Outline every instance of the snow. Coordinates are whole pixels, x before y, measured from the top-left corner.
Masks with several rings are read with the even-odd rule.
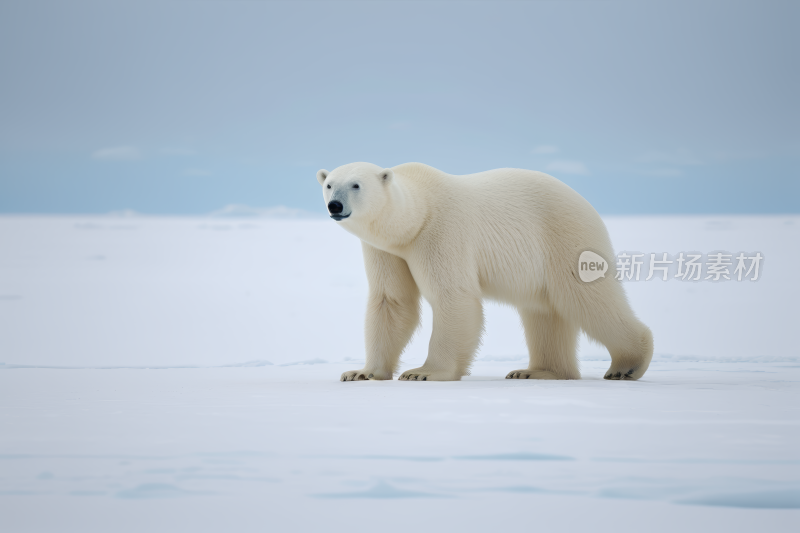
[[[366,286],[358,241],[327,220],[112,217],[6,217],[0,218],[0,529],[11,531],[221,531],[419,530],[596,531],[790,531],[800,518],[800,353],[796,343],[800,217],[607,217],[615,249],[653,253],[689,251],[760,251],[765,258],[759,282],[629,282],[626,286],[633,307],[654,332],[657,355],[648,373],[638,383],[601,380],[610,359],[603,348],[583,342],[581,348],[583,380],[564,382],[503,380],[509,370],[527,366],[522,334],[512,309],[487,304],[487,336],[471,375],[459,383],[373,382],[339,383],[340,373],[361,367]],[[426,307],[424,325],[403,359],[405,369],[425,360],[431,313]]]

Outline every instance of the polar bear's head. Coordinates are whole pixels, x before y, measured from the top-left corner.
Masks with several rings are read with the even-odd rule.
[[[331,172],[322,169],[317,172],[317,178],[323,189],[323,195],[330,217],[339,222],[347,221],[348,225],[354,223],[373,221],[384,208],[388,200],[387,188],[394,177],[393,171],[368,163],[353,163],[336,168]]]

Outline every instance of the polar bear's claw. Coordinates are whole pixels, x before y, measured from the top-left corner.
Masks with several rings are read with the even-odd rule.
[[[461,374],[450,372],[444,372],[440,370],[429,370],[424,367],[419,368],[413,368],[402,373],[397,379],[401,381],[459,381],[461,378]]]
[[[623,375],[621,371],[614,372],[612,369],[605,374],[604,379],[609,380],[636,380],[639,376],[634,377],[634,373],[636,372],[637,368],[632,368],[628,370]]]
[[[505,379],[537,379],[550,380],[565,379],[550,371],[533,369],[535,370],[525,369],[511,371],[507,374]]]
[[[408,370],[399,376],[398,380],[407,381],[456,381],[460,380],[461,376],[450,372],[443,372],[439,370],[430,370],[423,368],[418,368],[416,369]]]
[[[370,379],[361,371],[349,371],[342,374],[340,381],[344,382],[347,381],[358,381]],[[373,376],[370,374],[370,378]]]
[[[349,371],[345,372],[341,375],[340,381],[344,382],[347,381],[382,380],[392,380],[392,372],[379,370],[370,371],[362,370]]]

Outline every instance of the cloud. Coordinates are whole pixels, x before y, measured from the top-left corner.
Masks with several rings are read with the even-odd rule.
[[[554,160],[544,169],[549,172],[561,173],[565,174],[588,175],[589,173],[587,167],[582,163],[578,161],[564,160]]]
[[[684,175],[684,172],[682,170],[673,168],[659,168],[661,169],[656,169],[644,171],[643,174],[651,176],[664,177],[675,177]]]
[[[160,151],[162,154],[174,156],[193,156],[197,154],[197,152],[191,149],[185,148],[181,148],[169,147],[167,148],[162,148]]]
[[[98,150],[92,153],[92,158],[100,160],[135,160],[140,159],[142,155],[140,150],[134,146],[118,146],[116,147],[111,147]]]
[[[540,155],[547,154],[551,154],[555,153],[559,151],[558,147],[554,145],[539,145],[532,149],[530,153]]]
[[[111,211],[105,214],[106,216],[118,218],[132,218],[141,216],[142,214],[132,209],[123,209],[121,210]]]
[[[183,174],[185,176],[196,176],[198,177],[211,176],[212,172],[208,170],[195,168],[184,169]]]
[[[731,161],[761,158],[767,156],[767,153],[763,151],[751,149],[742,149],[735,151],[717,151],[712,153],[711,157],[719,161]]]
[[[265,208],[261,207],[255,207],[239,204],[229,204],[222,208],[208,214],[208,216],[216,218],[256,218],[289,219],[325,218],[324,214],[310,212],[300,209],[281,206],[269,207]]]
[[[699,165],[704,164],[701,160],[695,157],[687,149],[680,149],[671,152],[651,151],[646,153],[637,158],[637,162],[648,163],[658,163],[670,165],[682,166]]]

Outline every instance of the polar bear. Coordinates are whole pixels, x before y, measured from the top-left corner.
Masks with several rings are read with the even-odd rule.
[[[369,291],[365,326],[366,364],[362,369],[345,372],[340,381],[389,380],[396,374],[400,356],[420,323],[421,295],[430,303],[433,313],[433,330],[427,358],[423,366],[403,372],[399,379],[420,381],[459,380],[468,373],[483,332],[482,300],[487,299],[515,306],[521,317],[530,358],[528,368],[510,371],[506,379],[580,379],[576,350],[580,330],[609,349],[612,361],[604,379],[633,380],[640,378],[648,368],[653,352],[652,332],[633,314],[620,281],[616,281],[612,247],[605,225],[591,204],[567,185],[545,173],[516,169],[501,169],[461,176],[451,175],[420,163],[409,163],[386,169],[369,163],[354,163],[316,173],[331,218],[361,240]],[[608,261],[608,274],[588,283],[580,280],[578,258],[588,250]]]

